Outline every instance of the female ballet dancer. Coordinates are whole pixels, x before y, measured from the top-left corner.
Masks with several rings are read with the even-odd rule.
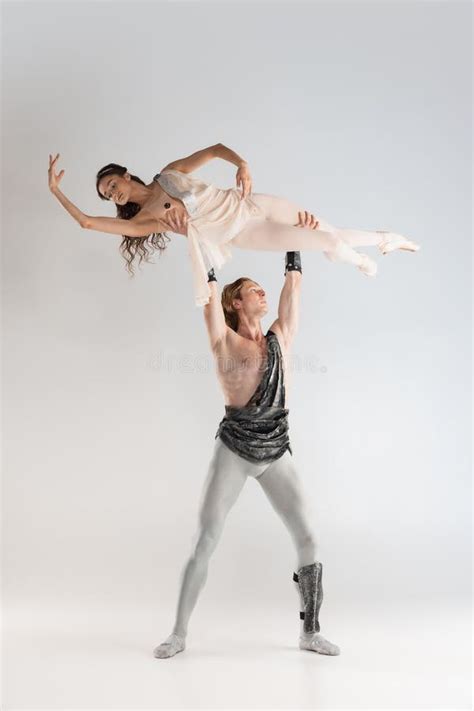
[[[296,204],[284,198],[252,191],[252,182],[247,162],[226,146],[220,143],[166,165],[148,185],[121,165],[113,163],[104,166],[96,175],[96,190],[101,199],[115,201],[118,217],[88,216],[66,198],[58,187],[65,170],[56,175],[54,170],[60,154],[49,156],[48,180],[50,190],[81,227],[123,236],[119,247],[129,272],[133,274],[132,263],[136,255],[142,260],[149,261],[148,257],[157,247],[161,253],[166,247],[166,213],[171,210],[186,218],[188,249],[191,260],[196,305],[201,306],[209,302],[210,294],[207,275],[211,268],[220,269],[232,256],[231,245],[242,249],[276,251],[321,250],[329,260],[351,263],[367,276],[375,276],[378,267],[370,257],[355,250],[358,246],[377,246],[383,255],[398,249],[417,251],[419,246],[402,235],[382,230],[370,231],[338,228],[318,218],[317,230],[298,227],[294,221],[298,213],[305,212]],[[221,189],[189,174],[212,159],[219,157],[238,166],[236,177],[237,188]]]

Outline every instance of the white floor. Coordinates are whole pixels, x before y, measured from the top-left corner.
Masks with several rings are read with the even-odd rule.
[[[426,602],[401,606],[369,607],[323,607],[321,611],[322,633],[342,648],[340,657],[328,657],[297,649],[299,622],[288,609],[242,609],[237,606],[215,609],[210,602],[201,600],[194,612],[185,651],[166,661],[153,658],[152,649],[169,634],[172,606],[95,605],[93,600],[85,606],[15,605],[3,611],[3,709],[235,709],[471,709],[471,626],[469,605],[446,602],[445,608]]]

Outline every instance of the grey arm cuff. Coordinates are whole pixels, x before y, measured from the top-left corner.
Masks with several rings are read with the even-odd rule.
[[[287,251],[285,259],[285,276],[288,271],[298,271],[302,274],[301,256],[299,251]]]

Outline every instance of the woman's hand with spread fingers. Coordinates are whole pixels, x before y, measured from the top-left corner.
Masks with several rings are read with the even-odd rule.
[[[50,190],[53,191],[58,187],[61,180],[63,176],[65,171],[62,169],[58,175],[54,171],[55,166],[60,154],[58,153],[54,159],[52,159],[52,155],[50,153],[49,156],[48,181]]]

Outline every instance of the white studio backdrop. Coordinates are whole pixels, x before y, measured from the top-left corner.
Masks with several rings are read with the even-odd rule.
[[[87,214],[114,215],[113,206],[100,201],[95,192],[95,172],[110,161],[120,163],[147,182],[169,162],[220,141],[248,160],[255,191],[285,196],[337,226],[398,231],[422,245],[419,253],[372,254],[379,263],[379,275],[371,281],[351,266],[327,262],[320,253],[304,253],[300,328],[295,343],[289,395],[291,442],[311,505],[325,572],[325,605],[390,606],[401,599],[423,605],[427,599],[458,605],[470,596],[470,231],[469,4],[419,3],[3,2],[3,391],[4,395],[3,540],[4,604],[20,609],[33,605],[138,603],[158,604],[171,630],[180,573],[197,526],[197,507],[224,404],[214,372],[201,309],[194,305],[190,266],[184,238],[175,234],[165,254],[129,278],[118,250],[120,237],[81,230],[47,190],[48,153],[60,152],[63,192]],[[211,563],[205,598],[241,608],[261,600],[293,602],[291,579],[295,559],[292,541],[256,482],[249,480],[232,512]],[[284,254],[235,250],[232,259],[218,275],[220,286],[246,274],[266,287],[270,306],[264,328],[274,319],[283,278]],[[234,187],[236,167],[217,159],[197,172],[220,187]]]

